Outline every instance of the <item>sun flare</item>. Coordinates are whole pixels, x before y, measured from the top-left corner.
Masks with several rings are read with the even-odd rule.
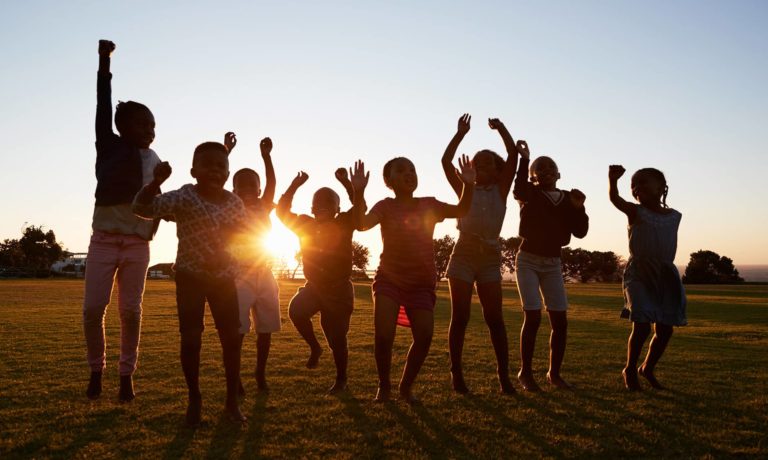
[[[272,258],[276,261],[282,260],[290,266],[296,265],[295,255],[300,249],[298,237],[293,233],[272,215],[272,230],[262,239],[262,249]]]

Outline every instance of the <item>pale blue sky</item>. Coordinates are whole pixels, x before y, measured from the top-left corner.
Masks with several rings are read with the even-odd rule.
[[[586,193],[591,226],[589,235],[571,246],[627,254],[626,221],[607,201],[607,166],[618,162],[631,171],[650,165],[665,171],[670,187],[669,204],[683,212],[677,262],[685,265],[690,253],[703,247],[733,258],[736,264],[768,263],[768,246],[765,178],[768,168],[768,3],[760,1],[558,2],[229,2],[5,2],[0,8],[0,129],[2,164],[0,238],[17,238],[25,222],[53,229],[71,251],[87,250],[95,184],[93,134],[98,38],[109,38],[118,44],[113,59],[113,100],[137,100],[150,106],[158,122],[154,149],[175,168],[166,189],[190,182],[191,151],[201,140],[219,140],[226,130],[237,131],[240,143],[231,160],[231,170],[250,165],[262,171],[257,142],[264,136],[273,137],[279,196],[300,168],[310,173],[310,181],[296,197],[294,210],[308,211],[311,193],[320,186],[334,185],[333,169],[361,157],[373,172],[367,195],[370,204],[390,194],[383,185],[380,167],[392,156],[403,155],[413,159],[421,179],[417,194],[455,200],[438,164],[443,150],[454,132],[457,118],[466,111],[473,115],[472,129],[458,152],[491,148],[503,153],[503,144],[484,122],[490,116],[502,118],[514,137],[527,139],[534,155],[548,154],[558,162],[562,175],[561,188],[577,187]],[[164,223],[152,247],[154,263],[173,260],[176,242],[174,225]],[[516,235],[519,222],[517,204],[510,200],[503,236]],[[381,235],[376,230],[355,236],[378,256]],[[455,222],[438,225],[435,237],[454,232]],[[625,198],[630,199],[628,177],[620,182]]]

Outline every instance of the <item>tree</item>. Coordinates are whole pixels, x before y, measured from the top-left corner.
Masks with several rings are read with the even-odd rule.
[[[56,242],[56,238],[52,229],[45,232],[41,226],[32,225],[25,228],[20,239],[16,240],[6,239],[0,246],[0,265],[23,270],[32,276],[50,276],[50,266],[62,257],[64,251],[60,244]]]
[[[740,283],[744,282],[743,278],[739,276],[739,272],[735,268],[731,259],[708,250],[700,250],[690,255],[690,259],[682,279],[683,283],[702,284],[717,284]]]
[[[455,239],[448,235],[446,235],[442,238],[433,240],[433,245],[435,257],[437,276],[438,280],[444,279],[452,251],[455,244]]]
[[[354,275],[363,279],[368,279],[366,272],[369,261],[369,257],[370,253],[368,248],[361,244],[355,241],[352,241],[352,263]]]
[[[615,253],[611,252],[590,251],[580,248],[571,248],[567,247],[562,250],[561,256],[563,268],[563,275],[566,280],[576,281],[584,283],[592,281],[603,282],[612,282],[620,280],[621,260]]]
[[[499,239],[501,246],[501,253],[502,269],[507,271],[508,273],[513,274],[515,270],[515,261],[518,250],[523,238],[518,237],[512,237],[505,239],[501,237]]]

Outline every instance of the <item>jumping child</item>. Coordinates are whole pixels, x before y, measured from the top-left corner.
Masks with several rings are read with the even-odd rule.
[[[517,376],[525,391],[540,391],[533,375],[532,361],[535,345],[536,335],[541,322],[542,294],[551,326],[549,366],[547,377],[549,383],[559,388],[572,388],[560,375],[566,345],[568,304],[564,284],[561,259],[561,248],[569,244],[572,235],[580,239],[587,235],[588,227],[588,217],[584,209],[585,195],[577,189],[566,191],[557,189],[556,184],[560,177],[557,165],[550,157],[540,156],[530,164],[530,182],[528,178],[530,155],[527,143],[521,140],[516,143],[521,156],[513,191],[514,197],[521,205],[519,234],[522,239],[515,261],[515,274],[524,314],[524,320],[520,336],[521,368]]]
[[[475,187],[472,202],[468,215],[458,219],[459,238],[454,247],[447,269],[451,299],[451,320],[449,328],[449,350],[451,362],[451,379],[453,388],[456,392],[464,394],[470,392],[464,381],[462,369],[462,354],[466,329],[469,322],[473,285],[477,286],[477,292],[496,356],[498,377],[501,392],[507,394],[516,392],[509,379],[509,365],[507,333],[502,313],[501,262],[501,249],[499,237],[506,210],[506,203],[513,181],[517,164],[517,152],[514,141],[503,123],[498,119],[488,119],[489,127],[498,131],[504,143],[507,153],[507,161],[491,150],[482,150],[476,153],[472,160],[476,173]],[[471,115],[465,114],[459,119],[457,131],[448,145],[442,158],[442,166],[447,179],[457,196],[461,196],[463,184],[456,175],[452,162],[459,144],[470,128]]]
[[[107,40],[99,40],[99,64],[97,79],[96,142],[96,175],[97,181],[92,226],[85,277],[85,289],[83,305],[83,326],[91,375],[86,392],[87,398],[98,399],[102,391],[102,375],[106,365],[106,346],[104,328],[105,313],[116,280],[118,287],[118,305],[121,329],[119,369],[120,378],[119,401],[128,403],[135,398],[132,380],[137,364],[142,314],[142,300],[149,261],[149,243],[157,228],[157,223],[136,217],[130,208],[133,198],[143,185],[152,181],[154,167],[161,162],[156,153],[149,147],[155,138],[155,121],[152,113],[145,105],[131,101],[117,103],[114,120],[119,136],[112,131],[112,117],[110,58],[116,44]]]
[[[248,216],[248,224],[244,227],[246,231],[237,237],[245,239],[239,242],[251,250],[239,254],[240,272],[236,280],[240,315],[240,342],[241,352],[245,335],[253,328],[257,335],[257,352],[255,373],[258,391],[269,391],[265,375],[271,343],[271,333],[281,331],[281,322],[279,300],[279,287],[273,275],[261,243],[272,227],[269,216],[274,207],[274,201],[276,178],[271,156],[272,140],[267,137],[260,141],[260,151],[265,167],[266,184],[262,195],[259,175],[251,168],[242,168],[233,175],[233,191],[244,203]],[[245,393],[242,382],[239,385],[239,394],[244,397]],[[234,136],[232,147],[237,143]],[[254,245],[254,240],[260,244]]]
[[[686,298],[679,274],[674,262],[677,246],[677,233],[682,214],[666,205],[668,189],[664,174],[655,168],[641,168],[631,178],[632,195],[640,204],[629,203],[619,196],[617,183],[626,171],[621,165],[610,165],[609,170],[609,194],[612,205],[628,216],[628,231],[630,256],[625,268],[623,279],[625,306],[621,316],[632,320],[632,330],[628,340],[626,365],[622,372],[625,386],[630,391],[641,390],[637,374],[646,378],[652,387],[658,389],[664,388],[656,379],[654,371],[671,338],[674,326],[686,325]],[[643,346],[651,330],[651,323],[655,324],[654,331],[644,363],[638,369],[637,362]]]
[[[475,176],[475,169],[467,156],[463,155],[459,161],[460,170],[454,170],[463,183],[463,191],[457,206],[441,202],[432,197],[414,197],[413,194],[418,184],[417,174],[413,163],[406,158],[398,157],[388,161],[383,168],[384,183],[395,193],[395,198],[386,198],[376,203],[369,213],[362,217],[360,229],[367,230],[381,223],[383,249],[372,287],[374,302],[375,354],[379,382],[375,402],[389,401],[391,395],[390,375],[392,356],[392,351],[400,309],[404,308],[411,326],[413,341],[409,350],[399,386],[399,397],[409,403],[418,402],[412,393],[412,386],[429,351],[433,333],[436,296],[435,292],[437,277],[433,245],[433,236],[435,224],[447,218],[465,217],[471,207]],[[356,191],[356,200],[362,200],[363,190]]]
[[[238,395],[240,363],[239,312],[235,278],[240,269],[229,249],[233,236],[241,231],[247,220],[245,207],[239,197],[223,189],[229,174],[228,147],[216,142],[206,142],[199,145],[194,152],[191,174],[196,180],[196,185],[188,184],[177,190],[157,195],[160,185],[171,175],[171,168],[166,161],[156,167],[153,180],[136,195],[132,209],[137,215],[147,218],[171,215],[177,224],[178,247],[176,262],[176,293],[181,341],[181,362],[189,394],[186,421],[189,426],[197,426],[201,421],[202,399],[199,384],[199,368],[202,333],[204,329],[204,311],[207,300],[216,327],[222,348],[227,390],[225,411],[231,420],[243,423],[246,419],[239,408]]]
[[[277,215],[283,223],[299,237],[302,257],[303,269],[306,281],[289,303],[289,315],[295,327],[310,347],[310,355],[306,365],[310,369],[317,367],[322,350],[313,330],[311,319],[318,311],[321,316],[320,322],[328,344],[332,351],[336,368],[336,380],[329,390],[328,394],[336,394],[346,389],[348,356],[347,334],[354,305],[354,288],[350,278],[352,271],[352,235],[358,224],[361,213],[359,209],[361,200],[357,200],[351,209],[340,213],[340,200],[337,193],[326,187],[316,190],[312,202],[312,216],[291,213],[292,201],[296,191],[308,180],[308,175],[300,171],[278,203]],[[346,174],[341,174],[337,169],[336,176],[344,185],[345,180],[361,194],[368,180],[363,163],[358,161],[351,172],[351,182]]]

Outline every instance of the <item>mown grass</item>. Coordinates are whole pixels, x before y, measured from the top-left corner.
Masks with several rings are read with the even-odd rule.
[[[464,397],[454,394],[449,387],[447,340],[449,306],[446,285],[440,285],[432,350],[415,388],[424,405],[412,407],[399,403],[381,405],[371,402],[376,388],[370,286],[356,284],[357,303],[350,330],[350,392],[336,398],[324,395],[335,374],[329,351],[324,354],[318,370],[304,368],[307,350],[287,318],[285,308],[299,283],[282,282],[283,331],[274,336],[268,371],[271,393],[256,394],[252,373],[255,357],[255,337],[247,336],[242,371],[248,396],[242,405],[250,422],[241,428],[221,417],[224,389],[219,344],[208,316],[201,367],[205,425],[195,431],[182,426],[186,392],[178,358],[178,336],[173,282],[148,281],[139,367],[135,378],[137,398],[132,404],[117,403],[118,314],[113,306],[107,314],[108,356],[104,395],[96,403],[83,396],[88,376],[81,325],[82,280],[6,281],[0,283],[0,458],[75,458],[122,457],[165,458],[338,457],[490,458],[509,457],[691,457],[768,456],[768,413],[765,394],[768,377],[768,286],[689,287],[689,326],[677,330],[657,372],[669,390],[626,394],[620,379],[629,324],[618,318],[622,299],[619,285],[572,285],[569,336],[564,374],[578,389],[569,393],[545,387],[545,392],[504,397],[496,392],[495,361],[479,307],[474,309],[466,340],[465,373],[473,394]],[[516,288],[505,285],[505,310],[513,371],[519,363],[517,348],[521,316]],[[542,383],[546,369],[548,328],[544,322],[534,363]],[[410,339],[407,329],[399,329],[393,368],[399,374]]]

